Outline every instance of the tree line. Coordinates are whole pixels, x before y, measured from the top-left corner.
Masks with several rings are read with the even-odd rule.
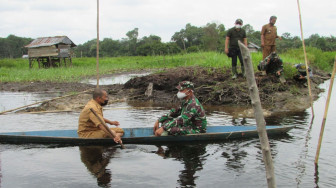
[[[127,32],[125,38],[115,40],[111,38],[105,38],[99,42],[100,48],[99,55],[103,57],[134,56],[170,55],[172,54],[185,53],[203,51],[213,51],[224,52],[224,47],[227,30],[223,24],[209,23],[201,27],[194,26],[188,23],[185,27],[173,35],[170,42],[162,42],[161,37],[154,35],[146,36],[139,39],[139,29],[135,28]],[[29,43],[34,39],[19,37],[14,35],[10,35],[6,38],[0,38],[0,58],[18,58],[27,53],[27,49],[23,47]],[[332,36],[326,37],[315,34],[304,40],[307,46],[315,47],[324,51],[336,51],[336,37]],[[283,33],[282,36],[283,40],[277,42],[277,51],[281,53],[289,49],[298,48],[302,47],[302,42],[299,36],[293,36],[289,33]],[[93,39],[79,45],[73,50],[77,57],[96,57],[96,47],[97,49],[96,39]],[[248,42],[251,42],[257,45],[260,45],[260,31],[256,31],[251,25],[247,24],[242,27],[246,31]]]

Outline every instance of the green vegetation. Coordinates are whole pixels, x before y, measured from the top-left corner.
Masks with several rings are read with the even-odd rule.
[[[207,52],[207,51],[222,52],[224,51],[225,38],[228,30],[223,24],[209,23],[201,27],[194,26],[189,23],[179,31],[175,32],[171,38],[171,42],[162,42],[161,37],[154,35],[146,36],[139,38],[140,29],[136,28],[127,32],[122,40],[107,38],[102,39],[99,43],[100,49],[99,53],[100,57],[138,56],[147,56],[168,55],[184,53]],[[18,37],[14,35],[10,35],[6,38],[0,38],[0,58],[18,58],[27,53],[27,48],[23,47],[29,43],[34,39],[28,38]],[[336,37],[331,35],[326,37],[315,34],[305,39],[306,46],[314,47],[323,51],[336,51]],[[301,48],[302,44],[301,38],[297,36],[293,36],[289,33],[283,33],[282,36],[283,40],[277,40],[277,52],[284,53],[289,50]],[[77,44],[78,46],[73,50],[77,57],[96,57],[96,47],[97,49],[96,39],[92,39],[82,44]],[[250,24],[245,24],[243,27],[246,31],[248,42],[251,42],[257,45],[260,45],[260,31],[256,31]]]
[[[149,70],[160,72],[162,68],[170,68],[187,66],[199,66],[207,68],[210,72],[214,68],[220,68],[231,69],[231,60],[224,53],[210,52],[200,52],[181,55],[167,56],[140,56],[120,57],[100,58],[99,65],[99,69],[100,75],[118,72],[141,70]],[[16,82],[39,81],[66,82],[76,82],[86,77],[96,75],[96,58],[73,58],[73,67],[65,67],[44,69],[44,68],[39,69],[36,62],[34,64],[32,69],[29,68],[27,59],[0,59],[0,82]],[[315,48],[308,48],[308,58],[312,66],[330,72],[332,69],[332,63],[336,53],[334,52],[323,52]],[[284,62],[284,70],[286,78],[290,78],[297,72],[293,65],[299,63],[304,63],[304,61],[302,49],[294,49],[280,55]],[[257,71],[257,66],[262,58],[262,53],[252,53],[251,56],[255,71]]]

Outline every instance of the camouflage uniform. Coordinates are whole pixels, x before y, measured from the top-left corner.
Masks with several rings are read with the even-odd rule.
[[[182,135],[200,133],[205,133],[207,124],[205,113],[205,111],[203,107],[196,97],[194,95],[188,100],[184,100],[181,105],[178,109],[172,108],[168,114],[161,117],[159,121],[162,125],[163,129],[169,133],[167,134],[174,135]],[[193,89],[193,84],[188,81],[182,81],[176,89],[183,90],[189,88]]]
[[[258,70],[262,71],[266,71],[267,74],[275,74],[277,77],[276,72],[280,71],[281,75],[283,71],[283,63],[280,57],[274,52],[273,52],[262,61],[260,63],[258,66]]]

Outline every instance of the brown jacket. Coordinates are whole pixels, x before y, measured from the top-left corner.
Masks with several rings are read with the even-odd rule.
[[[96,102],[96,101],[92,99],[92,100],[89,101],[81,112],[79,117],[78,126],[78,135],[81,137],[85,137],[85,135],[93,131],[97,131],[102,130],[97,126],[100,124],[101,124],[99,120],[90,110],[91,107],[97,114],[102,120],[103,118],[103,113],[101,105]]]
[[[275,40],[278,36],[277,35],[277,30],[276,26],[273,26],[269,24],[267,24],[263,26],[261,31],[261,35],[264,35],[264,43],[265,47],[267,45],[275,45]]]

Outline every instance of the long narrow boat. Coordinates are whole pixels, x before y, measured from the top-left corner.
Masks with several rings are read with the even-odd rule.
[[[158,137],[154,136],[152,127],[138,128],[124,128],[125,132],[124,136],[122,138],[124,144],[151,144],[175,142],[200,141],[214,141],[258,137],[256,126],[207,126],[207,133],[197,134],[192,134],[181,136],[166,136]],[[113,140],[108,138],[90,139],[79,138],[77,134],[77,130],[48,130],[46,131],[13,132],[4,133],[0,133],[0,142],[4,143],[27,144],[31,143],[42,144],[55,144],[78,145],[113,145],[115,144]],[[285,134],[291,129],[296,126],[265,126],[269,137],[271,136]]]

